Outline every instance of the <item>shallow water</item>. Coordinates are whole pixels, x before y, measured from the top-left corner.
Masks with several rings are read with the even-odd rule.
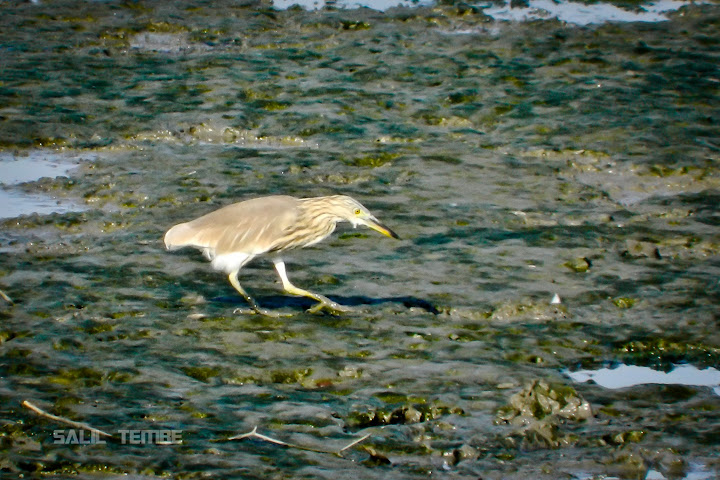
[[[73,2],[3,6],[0,47],[0,144],[11,157],[64,155],[86,159],[70,172],[12,186],[13,190],[82,206],[78,211],[13,217],[0,223],[0,311],[0,391],[2,474],[153,477],[291,478],[621,478],[717,476],[720,401],[710,385],[638,385],[616,390],[570,380],[564,372],[627,365],[670,371],[674,366],[720,367],[718,185],[718,5],[689,5],[660,23],[619,23],[580,27],[553,20],[518,23],[498,22],[466,3],[413,9],[278,11],[257,3],[97,3],[80,13]],[[311,302],[282,295],[270,263],[261,259],[243,269],[240,281],[264,306],[293,315],[282,320],[232,312],[244,302],[196,251],[165,252],[161,239],[168,227],[239,199],[278,193],[303,196],[343,193],[356,197],[404,239],[396,241],[344,226],[329,241],[287,257],[290,279],[357,310],[337,316],[305,314]],[[56,445],[53,432],[71,428],[22,408],[22,401],[116,435],[104,445]],[[120,441],[120,430],[183,430],[180,445],[131,444]],[[335,451],[366,434],[371,435],[339,456],[279,446],[256,439],[227,440],[256,426],[258,432],[297,445]]]
[[[596,370],[580,370],[573,372],[565,372],[569,377],[578,382],[592,381],[606,388],[625,388],[639,385],[652,384],[671,385],[704,386],[713,387],[713,391],[720,396],[720,371],[714,368],[699,369],[691,365],[680,365],[667,372],[660,371],[647,367],[627,365],[620,365],[613,368],[603,368]]]
[[[61,201],[50,195],[29,193],[23,190],[19,185],[31,182],[36,182],[43,178],[52,179],[59,177],[67,177],[72,170],[77,167],[79,159],[51,151],[43,151],[33,150],[22,155],[6,154],[0,154],[0,215],[0,219],[16,217],[35,213],[45,215],[53,213],[61,213],[84,210],[84,206],[79,202],[74,202],[69,200]]]

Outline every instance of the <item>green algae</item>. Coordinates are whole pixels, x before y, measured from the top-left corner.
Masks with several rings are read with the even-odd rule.
[[[309,368],[304,368],[306,369],[302,369],[287,371],[274,371],[270,373],[270,379],[273,383],[286,384],[293,384],[302,382],[308,376],[312,375],[313,370]]]
[[[624,297],[620,297],[612,300],[613,304],[617,307],[621,309],[626,309],[631,308],[633,307],[635,303],[635,299],[631,298]]]
[[[377,168],[389,163],[400,156],[400,153],[382,152],[375,154],[366,155],[359,157],[345,160],[346,163],[358,167]]]
[[[465,414],[462,408],[433,403],[429,404],[423,402],[400,406],[393,408],[374,408],[351,411],[345,419],[345,423],[349,428],[360,429],[379,426],[415,424],[434,421],[443,416],[452,414],[457,415]]]
[[[221,368],[214,366],[185,366],[187,367],[182,367],[182,371],[187,375],[195,379],[206,383],[213,378],[218,376],[221,372]]]
[[[675,362],[717,367],[717,187],[715,109],[717,101],[716,6],[691,6],[665,24],[572,26],[550,21],[504,25],[484,16],[480,7],[449,1],[433,7],[387,11],[276,11],[253,4],[94,4],[80,15],[63,2],[16,5],[3,21],[0,130],[3,152],[65,150],[99,155],[70,177],[29,182],[18,189],[86,203],[87,212],[6,220],[0,232],[2,288],[15,302],[0,305],[4,418],[1,465],[7,475],[96,474],[277,477],[310,475],[314,467],[341,478],[415,478],[446,470],[448,475],[559,478],[579,475],[641,477],[652,467],[672,479],[688,475],[674,446],[683,445],[682,455],[711,469],[717,442],[718,401],[709,388],[641,387],[615,392],[585,383],[568,390],[560,371],[622,362],[670,369]],[[196,255],[164,252],[161,236],[167,227],[241,198],[278,193],[307,196],[346,192],[358,198],[407,239],[391,246],[368,231],[340,231],[333,241],[292,255],[291,279],[356,308],[340,318],[304,315],[304,302],[280,294],[271,266],[261,260],[242,269],[240,281],[265,304],[293,314],[292,319],[270,320],[243,311],[242,299]],[[140,449],[132,446],[60,447],[51,444],[52,423],[31,416],[17,405],[30,397],[47,400],[59,415],[112,428],[153,425],[187,430],[187,451]],[[374,433],[365,446],[346,453],[351,463],[256,443],[221,445],[213,440],[264,422],[285,434],[331,442],[346,428]],[[559,414],[574,402],[592,404],[592,422]],[[65,459],[84,455],[83,466]],[[523,418],[536,428],[516,428]]]
[[[53,376],[48,379],[49,382],[70,386],[78,386],[93,387],[101,385],[106,379],[105,374],[99,370],[88,367],[78,367],[80,368],[63,369]]]
[[[676,338],[666,338],[659,337],[655,338],[639,339],[617,345],[614,349],[629,363],[638,365],[657,366],[664,369],[669,368],[674,364],[685,363],[698,364],[702,366],[715,366],[720,365],[720,348],[706,344],[690,342]]]

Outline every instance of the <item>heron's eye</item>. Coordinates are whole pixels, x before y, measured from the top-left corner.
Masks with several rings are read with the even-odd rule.
[[[354,210],[354,214],[357,216],[359,216],[361,213],[361,209],[357,208]]]

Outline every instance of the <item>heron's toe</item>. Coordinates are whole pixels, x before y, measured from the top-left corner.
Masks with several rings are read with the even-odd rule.
[[[353,312],[353,308],[339,304],[335,302],[329,301],[331,302],[319,302],[314,306],[307,310],[307,312],[313,314],[318,313],[325,309],[334,314]]]
[[[235,314],[257,314],[272,318],[291,317],[291,314],[262,308],[253,308],[245,309],[241,308],[237,308],[232,312]]]

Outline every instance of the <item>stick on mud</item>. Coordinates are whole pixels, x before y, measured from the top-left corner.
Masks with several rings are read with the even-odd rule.
[[[22,405],[36,413],[40,416],[80,429],[84,429],[98,434],[104,436],[112,438],[112,434],[102,431],[84,423],[78,422],[48,413],[27,400],[23,400]]]
[[[342,452],[360,443],[368,438],[371,434],[369,433],[353,441],[344,447],[336,451],[330,450],[320,449],[312,447],[288,443],[281,440],[275,439],[259,433],[257,433],[257,426],[249,432],[228,438],[228,440],[241,440],[247,438],[256,438],[271,443],[292,448],[320,453],[324,453],[342,456]]]

